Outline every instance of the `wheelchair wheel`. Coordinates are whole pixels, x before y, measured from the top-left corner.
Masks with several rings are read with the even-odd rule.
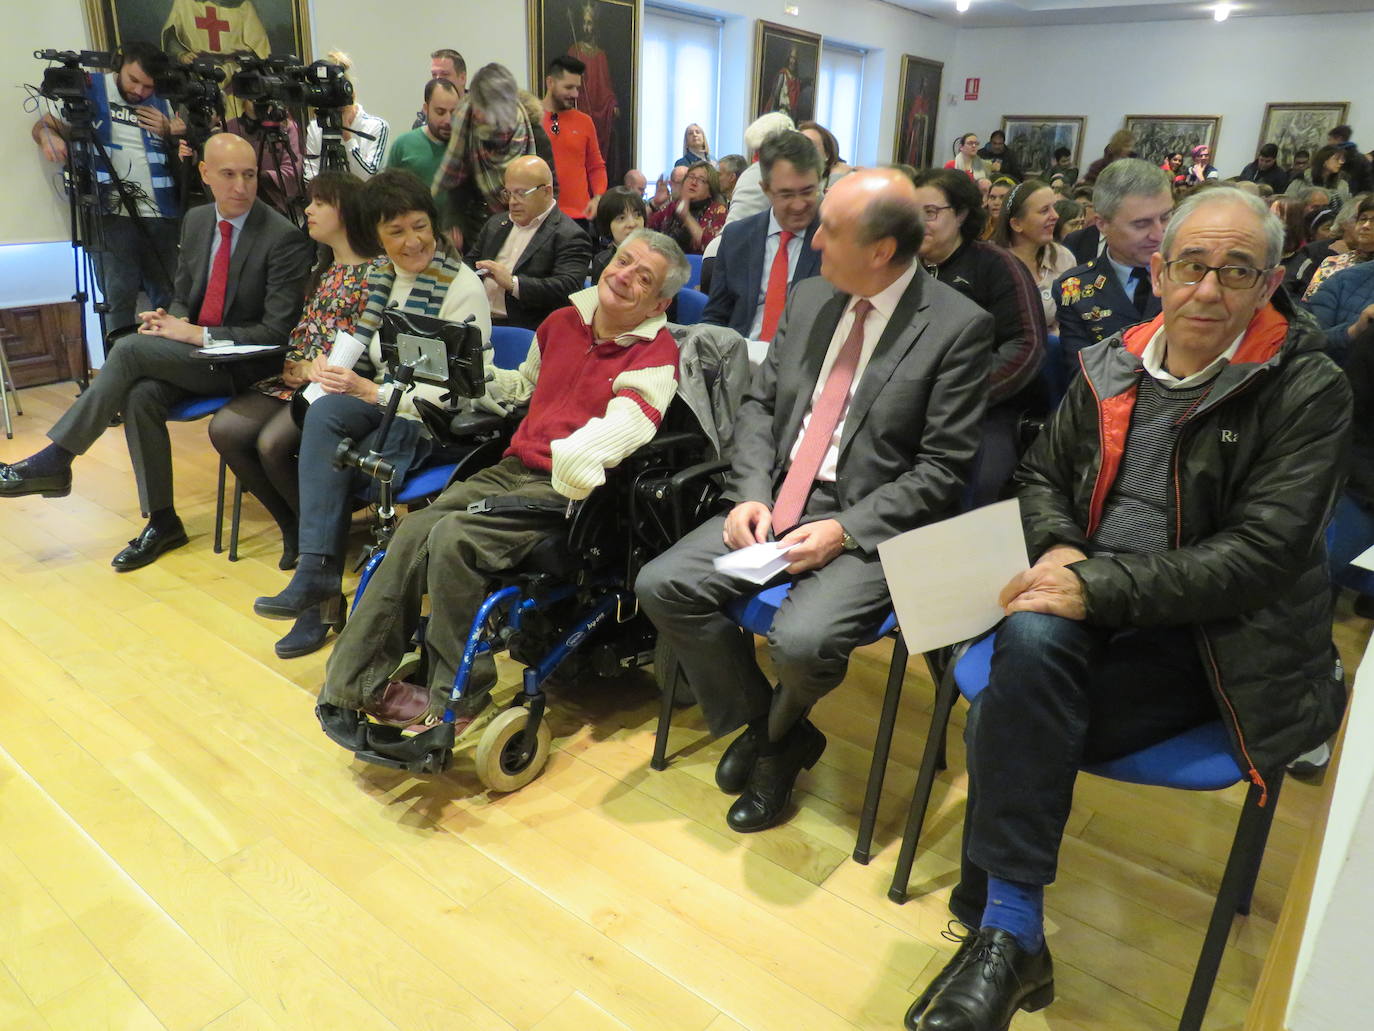
[[[684,708],[693,705],[696,699],[673,650],[661,634],[656,640],[653,655],[653,667],[655,681],[661,693],[670,689],[674,691],[673,702],[675,707]]]
[[[485,728],[477,746],[475,760],[477,774],[484,785],[493,791],[510,792],[520,789],[536,778],[547,763],[551,742],[551,734],[547,721],[541,719],[538,725],[534,752],[527,757],[521,754],[520,742],[530,712],[524,705],[515,705],[501,713]]]

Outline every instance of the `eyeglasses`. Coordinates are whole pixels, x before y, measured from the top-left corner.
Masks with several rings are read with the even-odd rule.
[[[550,133],[555,136],[559,135],[560,130],[559,123],[559,112],[551,112]]]
[[[1219,284],[1224,288],[1242,290],[1252,288],[1268,270],[1236,265],[1216,267],[1191,259],[1178,259],[1171,261],[1165,261],[1164,266],[1167,277],[1173,282],[1180,285],[1197,285],[1210,273],[1216,273]]]
[[[1359,227],[1371,225],[1374,225],[1374,214],[1366,214],[1358,217],[1354,220],[1354,224]]]
[[[498,195],[502,202],[507,203],[516,198],[526,199],[538,191],[545,188],[548,184],[540,184],[526,189],[513,191],[503,188]]]
[[[771,197],[786,204],[799,199],[810,200],[816,197],[819,191],[818,186],[811,186],[798,190],[782,190],[772,191]]]
[[[684,180],[685,183],[704,184],[709,184],[709,178],[704,175],[698,174],[686,176]]]
[[[941,212],[947,210],[953,210],[953,205],[947,205],[939,206],[935,205],[925,205],[922,209],[924,219],[927,223],[932,222],[939,218]]]

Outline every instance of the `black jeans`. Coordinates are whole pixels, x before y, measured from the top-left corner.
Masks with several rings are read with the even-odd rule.
[[[966,729],[969,788],[964,830],[961,881],[951,894],[950,909],[965,924],[978,927],[985,903],[988,877],[1044,886],[1055,879],[1060,842],[1070,811],[1074,784],[1080,766],[1128,755],[1220,716],[1190,627],[1113,630],[1055,616],[1020,611],[1006,618],[998,628],[988,687],[972,702]]]

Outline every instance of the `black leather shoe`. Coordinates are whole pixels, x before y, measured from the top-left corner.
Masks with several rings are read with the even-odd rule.
[[[72,473],[69,467],[57,472],[39,475],[27,475],[21,467],[22,463],[12,464],[0,463],[0,496],[14,497],[38,494],[48,498],[64,497],[70,494],[72,482]]]
[[[111,564],[118,572],[127,572],[149,565],[164,553],[187,544],[188,540],[182,522],[178,519],[163,525],[148,524],[136,539],[114,557]]]
[[[931,1001],[962,967],[964,962],[972,952],[978,936],[977,931],[956,920],[950,922],[942,937],[960,943],[953,957],[929,983],[909,1008],[905,1016],[904,1026],[908,1031],[916,1031],[918,1021],[928,1007]]]
[[[723,752],[715,771],[715,782],[722,792],[729,794],[738,794],[743,791],[758,756],[757,736],[753,727],[747,725]]]
[[[760,753],[748,777],[743,794],[736,800],[727,813],[727,823],[734,831],[746,833],[764,830],[782,822],[797,778],[802,769],[809,769],[818,761],[826,746],[826,738],[809,720],[803,719],[788,732],[775,752]]]
[[[1022,949],[1011,934],[998,928],[985,927],[979,931],[972,948],[957,971],[953,973],[915,1026],[918,1031],[1006,1031],[1019,1008],[1031,1012],[1047,1007],[1054,999],[1053,967],[1048,945],[1033,955]]]

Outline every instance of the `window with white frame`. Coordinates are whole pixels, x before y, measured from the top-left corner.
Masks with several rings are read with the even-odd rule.
[[[852,163],[857,160],[860,118],[866,51],[826,41],[822,47],[816,109],[816,121],[831,131],[838,141],[840,157]]]
[[[721,47],[721,20],[648,4],[644,6],[640,76],[639,164],[651,186],[659,175],[669,172],[684,150],[684,134],[688,125],[695,123],[703,128],[713,161],[718,156],[716,134],[719,122],[719,67]]]

